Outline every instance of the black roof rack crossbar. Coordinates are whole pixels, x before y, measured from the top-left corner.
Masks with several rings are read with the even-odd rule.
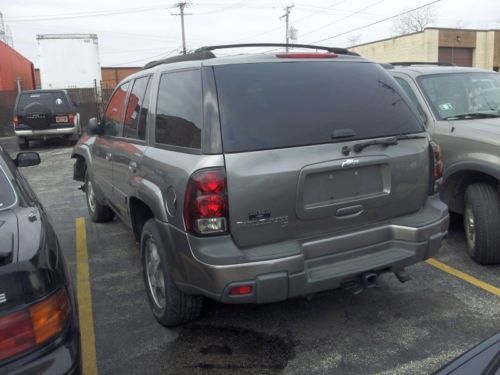
[[[198,48],[195,52],[212,51],[218,49],[239,48],[262,47],[277,47],[300,48],[323,50],[339,54],[343,54],[352,55],[358,56],[358,54],[347,50],[343,48],[322,46],[302,44],[271,43],[248,43],[246,44],[234,44],[222,45],[206,46]]]
[[[163,59],[150,62],[144,65],[143,69],[148,69],[158,65],[186,61],[191,61],[211,59],[217,57],[213,53],[208,50],[206,51],[196,51],[193,53],[179,55],[170,57]]]
[[[394,66],[402,66],[421,65],[426,65],[445,66],[456,66],[455,64],[446,62],[392,62],[388,64],[390,64]]]

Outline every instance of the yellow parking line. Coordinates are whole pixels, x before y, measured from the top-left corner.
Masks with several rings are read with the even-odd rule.
[[[82,357],[82,373],[85,375],[96,375],[97,373],[94,327],[90,284],[86,230],[85,218],[80,217],[75,220],[76,230],[76,237],[77,281],[77,295],[79,315],[81,335]]]
[[[500,289],[492,285],[482,281],[470,275],[458,270],[443,263],[433,258],[429,258],[426,262],[431,265],[441,270],[450,274],[467,282],[491,293],[497,296],[500,296]]]

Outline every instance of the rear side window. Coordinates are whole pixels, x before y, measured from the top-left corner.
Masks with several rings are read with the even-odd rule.
[[[424,131],[422,124],[414,112],[404,100],[401,89],[380,66],[370,63],[318,62],[283,62],[275,63],[242,64],[214,66],[219,102],[224,152],[237,152],[336,142],[332,138],[332,132],[341,129],[350,129],[356,134],[348,140],[382,137],[391,135]]]
[[[136,79],[134,82],[131,92],[129,96],[127,108],[125,114],[123,136],[129,138],[145,140],[145,129],[148,110],[149,92],[150,91],[149,84],[150,76]]]
[[[104,116],[104,134],[110,136],[118,136],[120,131],[120,127],[127,93],[129,85],[128,81],[120,86],[114,93],[110,99]]]
[[[201,144],[202,104],[201,70],[191,70],[162,74],[160,81],[156,113],[156,122],[155,137],[156,143],[187,148],[199,149]]]
[[[36,93],[24,93],[20,95],[18,103],[17,108],[18,113],[23,113],[24,109],[25,110],[29,111],[30,107],[37,107],[37,110],[41,110],[38,108],[41,106],[56,114],[63,113],[68,114],[71,110],[66,95],[62,92],[38,92]]]

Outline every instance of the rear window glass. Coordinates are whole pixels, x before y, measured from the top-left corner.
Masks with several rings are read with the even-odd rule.
[[[356,134],[348,140],[381,137],[398,134],[420,132],[424,130],[421,122],[412,108],[405,102],[401,89],[383,69],[376,64],[364,63],[321,62],[291,62],[287,63],[269,63],[226,65],[215,67],[224,149],[226,153],[317,144],[339,141],[331,138],[335,130],[350,129]]]
[[[10,207],[16,203],[16,194],[10,182],[3,169],[0,166],[0,210],[6,209]]]
[[[65,111],[69,112],[69,105],[66,96],[63,92],[53,92],[43,93],[27,93],[21,94],[18,104],[18,111],[22,111],[28,106],[33,103],[37,103],[52,110],[57,112],[61,111]]]

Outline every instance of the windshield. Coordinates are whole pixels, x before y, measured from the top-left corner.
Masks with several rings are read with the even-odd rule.
[[[444,74],[423,76],[419,78],[419,84],[428,100],[431,104],[433,111],[437,119],[441,120],[463,114],[480,113],[500,114],[500,75],[496,73],[453,73],[451,74]]]
[[[223,138],[224,152],[236,152],[318,144],[338,141],[344,139],[354,140],[381,137],[405,133],[423,132],[423,126],[415,111],[404,100],[405,96],[399,86],[379,65],[369,63],[316,62],[289,62],[281,63],[238,64],[216,66],[215,70]],[[336,134],[348,134],[347,138],[334,139]]]
[[[8,178],[1,166],[0,169],[0,210],[3,210],[9,208],[15,204],[17,200],[16,198],[16,194],[11,183]]]
[[[54,112],[66,111],[69,112],[69,105],[66,98],[65,94],[62,92],[37,92],[33,93],[25,93],[21,94],[17,107],[19,112],[22,112],[24,108],[33,103],[38,103],[43,106],[48,108]]]

